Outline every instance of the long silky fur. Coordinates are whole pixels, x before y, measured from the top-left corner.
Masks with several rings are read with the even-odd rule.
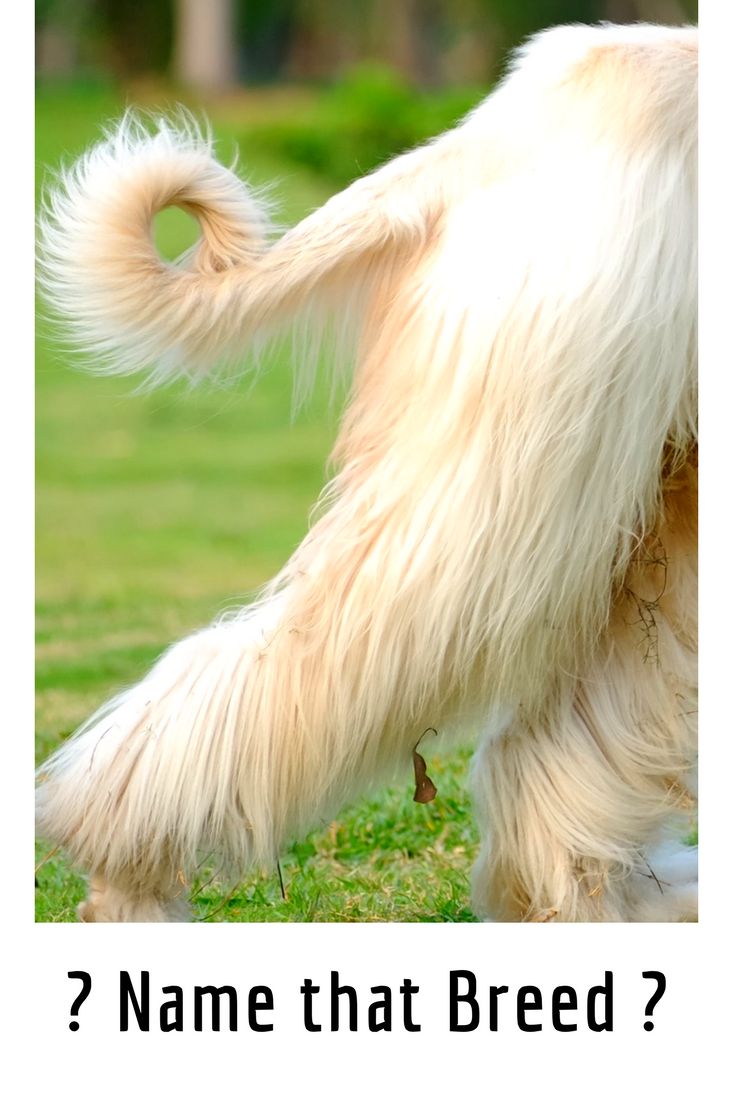
[[[476,765],[476,792],[486,838],[475,873],[475,909],[493,918],[632,919],[693,917],[689,862],[680,888],[662,886],[646,855],[676,810],[687,806],[695,747],[696,627],[696,30],[639,26],[561,27],[531,39],[498,89],[457,128],[356,182],[271,245],[266,215],[244,183],[213,159],[211,143],[189,124],[149,129],[131,117],[67,173],[45,208],[41,278],[54,305],[107,370],[196,377],[223,364],[243,365],[250,350],[300,318],[324,328],[333,314],[354,343],[355,380],[334,453],[337,469],[309,535],[257,603],[170,648],[146,678],[96,715],[41,768],[39,828],[94,876],[83,918],[100,921],[179,917],[182,888],[201,854],[216,851],[232,871],[274,860],[286,841],[332,814],[371,782],[404,764],[423,729],[457,727],[468,714],[488,717]],[[161,261],[151,240],[154,213],[174,203],[199,217],[202,243],[178,266]]]

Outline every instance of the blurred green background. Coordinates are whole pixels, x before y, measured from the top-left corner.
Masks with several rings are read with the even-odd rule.
[[[108,696],[140,677],[166,645],[248,597],[276,572],[306,532],[309,511],[321,487],[338,414],[322,385],[295,421],[291,414],[292,366],[285,354],[272,360],[259,380],[189,391],[180,386],[140,396],[130,381],[94,378],[80,372],[42,320],[37,331],[37,748],[40,761]],[[277,182],[278,220],[294,223],[357,175],[451,125],[492,88],[508,48],[539,27],[569,21],[648,19],[675,23],[696,17],[695,5],[668,0],[644,2],[575,0],[125,0],[39,0],[37,7],[37,156],[39,189],[98,136],[100,126],[131,103],[163,109],[181,101],[210,118],[225,162],[239,149],[241,168],[254,185]],[[284,858],[285,901],[272,869],[252,875],[231,893],[212,870],[202,868],[196,888],[197,917],[236,920],[468,920],[468,875],[477,842],[466,786],[468,751],[437,760],[426,749],[439,797],[426,807],[412,803],[412,777],[404,787],[376,793],[324,830],[296,844]],[[81,879],[40,841],[36,916],[45,921],[69,921],[84,889]],[[179,212],[166,212],[155,226],[160,250],[172,258],[194,240],[195,227]]]

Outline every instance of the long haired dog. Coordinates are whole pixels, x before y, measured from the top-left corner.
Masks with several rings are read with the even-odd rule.
[[[284,843],[334,813],[372,781],[411,763],[411,750],[425,728],[455,729],[480,717],[484,735],[473,772],[484,840],[473,877],[476,913],[501,920],[682,920],[696,916],[696,853],[671,848],[670,822],[692,803],[696,661],[696,30],[638,26],[562,27],[540,34],[519,52],[507,78],[460,126],[351,185],[272,244],[263,211],[242,180],[213,159],[210,142],[186,122],[150,132],[130,118],[67,173],[44,218],[46,289],[79,338],[112,371],[196,376],[239,359],[299,319],[353,343],[355,379],[334,455],[338,472],[322,496],[320,519],[257,603],[171,647],[145,678],[98,713],[44,765],[39,793],[39,828],[91,874],[91,893],[79,912],[86,921],[175,919],[186,914],[182,885],[201,854],[215,851],[233,874],[254,863],[273,863]],[[202,227],[198,247],[176,266],[162,261],[152,244],[151,218],[170,204],[194,213]]]

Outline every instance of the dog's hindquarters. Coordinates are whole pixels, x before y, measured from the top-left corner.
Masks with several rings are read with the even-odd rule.
[[[155,332],[163,343],[188,299],[174,291],[192,285],[198,306],[219,305],[207,334],[234,340],[318,286],[337,295],[368,284],[354,394],[337,443],[338,474],[325,497],[323,515],[258,607],[178,644],[145,680],[51,760],[40,796],[42,827],[99,877],[86,917],[167,917],[200,852],[213,848],[234,868],[273,860],[284,841],[330,814],[370,780],[405,760],[425,727],[442,725],[466,706],[523,707],[522,760],[497,814],[510,823],[534,791],[532,746],[565,677],[578,684],[620,659],[620,679],[635,683],[631,638],[607,634],[611,599],[625,583],[634,553],[659,522],[662,462],[687,452],[693,431],[695,278],[693,209],[695,120],[688,74],[686,121],[650,96],[667,53],[654,48],[655,76],[648,69],[649,48],[606,52],[603,33],[598,77],[588,55],[555,75],[545,100],[522,69],[475,117],[413,163],[419,174],[384,171],[385,194],[372,230],[366,215],[372,183],[347,192],[326,214],[319,212],[264,256],[187,283],[186,272],[171,277],[173,313]],[[576,733],[557,753],[572,785],[575,747],[581,746],[600,789],[625,814],[624,784],[608,785],[591,725],[570,712]],[[610,81],[623,67],[630,79],[623,101],[633,126],[611,112]],[[559,894],[525,885],[532,906],[551,895],[567,918],[586,916]],[[553,833],[541,833],[541,867],[553,862]],[[524,861],[516,828],[508,831],[517,864]],[[332,277],[341,269],[356,277],[345,289]],[[599,828],[609,852],[613,818]],[[202,288],[225,288],[225,297],[208,300]],[[643,678],[643,697],[660,692]]]

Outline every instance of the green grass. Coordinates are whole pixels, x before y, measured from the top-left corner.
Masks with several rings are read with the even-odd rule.
[[[295,421],[291,418],[291,363],[277,358],[253,387],[247,382],[225,388],[173,389],[137,396],[131,381],[91,378],[68,361],[40,323],[37,360],[37,748],[39,762],[107,697],[140,678],[164,647],[235,603],[242,603],[279,568],[306,532],[308,514],[322,484],[336,421],[323,386]],[[204,868],[195,887],[196,916],[204,920],[267,921],[467,921],[472,917],[467,907],[469,870],[477,842],[466,791],[467,753],[429,760],[429,770],[440,791],[434,803],[422,806],[412,803],[412,777],[407,774],[404,786],[378,792],[293,847],[282,860],[286,900],[272,869],[252,874],[233,890]],[[120,112],[123,102],[112,89],[76,88],[39,91],[37,106],[37,152],[39,174],[78,153],[95,138],[100,123]],[[311,172],[260,152],[254,160],[242,149],[242,160],[254,184],[280,178],[281,218],[293,222],[328,197],[332,187]],[[55,853],[38,870],[37,917],[39,921],[70,921],[84,890],[83,880]],[[295,111],[293,100],[213,106],[211,115],[225,159],[231,155],[234,137],[243,132],[243,111]],[[191,229],[184,217],[162,218],[157,237],[165,255],[175,255],[191,241]],[[36,861],[42,861],[50,847],[41,840]]]

